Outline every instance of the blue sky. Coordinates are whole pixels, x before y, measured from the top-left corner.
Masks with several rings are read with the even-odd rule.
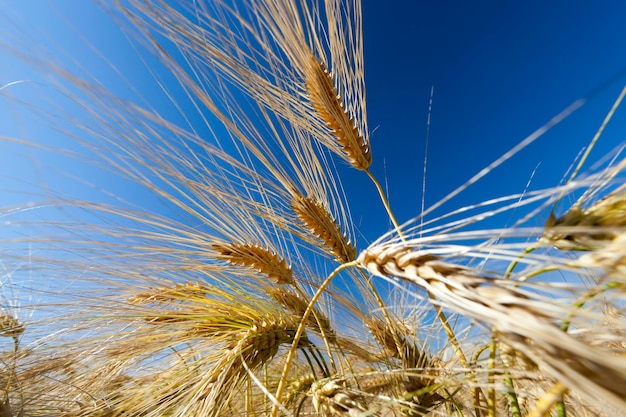
[[[432,204],[503,153],[576,100],[585,97],[626,67],[626,30],[622,18],[626,12],[626,3],[614,1],[587,2],[581,1],[529,2],[493,1],[417,1],[398,3],[391,13],[386,2],[366,2],[364,6],[365,44],[370,128],[378,128],[372,138],[378,173],[381,159],[386,160],[391,198],[401,219],[409,218],[421,196],[421,180],[428,97],[432,85],[434,89],[430,134],[426,199],[427,205]],[[513,160],[448,205],[450,209],[492,196],[523,191],[535,167],[540,164],[531,185],[538,188],[557,184],[579,151],[590,140],[626,81],[623,77],[589,99],[586,105]],[[625,111],[620,111],[616,116],[591,159],[597,158],[623,141]],[[413,209],[408,200],[400,201],[413,184]]]
[[[580,149],[588,143],[625,83],[625,76],[597,91],[597,89],[626,68],[626,24],[626,3],[617,1],[527,1],[400,1],[363,1],[368,111],[374,161],[372,170],[388,187],[391,202],[399,220],[405,221],[419,214],[420,208],[428,104],[431,87],[434,87],[426,183],[426,206],[433,204],[576,100],[594,93],[580,110],[512,160],[445,206],[446,211],[491,197],[523,191],[536,168],[530,188],[540,188],[558,184]],[[42,50],[64,51],[66,55],[51,53],[62,63],[76,70],[78,62],[103,84],[125,98],[139,100],[101,57],[106,57],[138,89],[143,100],[166,113],[172,109],[159,100],[156,87],[118,29],[105,14],[86,1],[26,1],[1,4],[0,15],[13,16],[8,44],[43,43]],[[351,201],[354,219],[368,241],[388,230],[389,224],[370,184],[362,173],[342,168],[343,181]],[[39,165],[59,166],[58,160],[3,144],[0,172],[0,189],[24,189],[15,179],[31,181],[35,185],[55,180],[37,175]],[[38,141],[45,138],[65,147],[71,143],[31,123],[27,112],[15,110],[7,99],[0,99],[0,134],[19,136]],[[0,49],[0,84],[26,79],[46,80],[12,58],[6,49]],[[591,159],[594,160],[623,141],[626,113],[620,110]],[[11,95],[37,100],[46,94],[37,83],[12,87]],[[104,172],[94,171],[88,176],[113,192],[125,194],[118,181]],[[91,193],[70,181],[52,185],[72,194]],[[61,166],[77,174],[90,168],[64,159]],[[3,205],[22,198],[5,192]],[[153,207],[145,194],[145,205]],[[158,73],[167,83],[167,74]]]

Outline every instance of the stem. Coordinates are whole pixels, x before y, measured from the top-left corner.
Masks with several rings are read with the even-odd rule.
[[[482,417],[482,411],[480,407],[480,395],[482,392],[481,388],[477,384],[472,391],[472,400],[474,405],[474,409],[476,417]],[[470,364],[470,367],[474,367],[478,361],[479,356],[487,349],[491,346],[489,345],[485,345],[478,349],[478,350],[474,355]]]
[[[317,347],[316,348],[316,345],[314,350],[310,348],[309,349],[310,352],[313,358],[319,367],[322,374],[324,378],[328,378],[331,374],[327,367],[323,357],[321,353]]]
[[[313,310],[312,313],[316,321],[321,334],[322,338],[329,357],[330,364],[334,372],[336,372],[336,367],[335,363],[329,343],[328,338],[319,318],[315,310]],[[307,300],[307,296],[304,292],[298,285],[293,285],[299,295],[301,296],[303,300]],[[327,366],[324,366],[324,369],[327,369]],[[326,365],[325,360],[323,365]],[[320,357],[323,359],[320,353]],[[343,366],[342,371],[343,373]]]
[[[578,301],[574,303],[574,308],[578,309],[582,308],[585,304],[587,302],[598,295],[608,290],[622,286],[622,284],[617,282],[611,282],[601,287],[597,287],[590,290],[584,295]],[[570,313],[568,318],[562,323],[561,328],[564,332],[567,332],[571,323],[571,318],[573,313]]]
[[[372,293],[375,299],[378,304],[381,311],[388,327],[393,330],[392,335],[397,350],[399,351],[402,345],[396,331],[396,325],[392,322],[387,310],[386,306],[369,278],[361,269],[359,271],[365,280],[369,289]]]
[[[542,417],[546,415],[554,404],[562,399],[562,395],[567,391],[567,387],[562,384],[561,382],[557,382],[549,391],[545,393],[543,397],[539,400],[532,411],[526,417]]]
[[[312,351],[308,348],[306,348],[306,349],[302,351],[303,355],[311,370],[314,376],[315,374],[316,376],[316,370],[310,357],[308,352],[307,354],[307,351],[311,352],[310,353],[310,355],[313,355]],[[320,367],[321,372],[322,370],[322,374],[324,374],[324,372],[322,368]],[[318,364],[319,366],[319,361]]]
[[[487,393],[488,415],[490,417],[496,417],[496,394],[494,378],[494,374],[493,370],[495,369],[497,348],[495,338],[492,337],[489,347],[490,352],[488,362],[488,389]]]
[[[382,202],[387,212],[389,217],[393,224],[396,231],[403,242],[407,242],[403,234],[400,229],[400,227],[392,211],[387,198],[379,182],[370,171],[371,170],[367,169],[365,171],[374,184],[378,192]]]
[[[563,398],[564,395],[561,395],[561,398],[557,401],[556,405],[558,416],[559,417],[567,417],[567,414],[564,401]]]
[[[467,360],[462,350],[454,332],[449,323],[447,318],[443,312],[441,307],[436,303],[432,303],[436,313],[437,318],[441,321],[445,332],[457,356],[463,367],[467,368],[468,364]],[[431,300],[435,300],[434,295],[428,291],[427,292]]]
[[[12,356],[12,363],[7,382],[5,386],[5,394],[4,398],[0,407],[6,407],[10,411],[9,398],[9,394],[11,387],[13,383],[13,380],[17,378],[16,370],[17,368],[17,358],[19,346],[19,339],[17,335],[13,335],[13,339],[14,345],[13,347],[14,351]]]
[[[534,246],[529,246],[531,247],[526,248],[514,261],[510,263],[508,267],[503,276],[504,279],[509,279],[514,269],[516,268],[520,261],[522,259],[527,255],[534,251],[538,247]]]
[[[306,322],[314,307],[317,301],[337,274],[343,270],[353,266],[357,265],[356,260],[339,266],[325,279],[311,299],[302,317],[286,359],[275,396],[276,402],[273,404],[270,416],[273,417],[277,417],[277,416],[282,395],[286,385],[288,375],[298,347],[299,341],[303,333],[306,326]]]
[[[507,376],[503,380],[504,384],[509,388],[504,394],[508,398],[512,413],[514,417],[522,417],[521,410],[515,390],[513,379],[510,376],[507,372]]]

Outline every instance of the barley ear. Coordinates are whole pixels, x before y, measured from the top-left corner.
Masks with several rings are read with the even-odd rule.
[[[301,195],[297,195],[292,201],[292,207],[295,213],[302,223],[316,236],[323,242],[326,248],[335,258],[339,263],[347,263],[356,260],[356,249],[342,232],[340,227],[333,218],[326,208],[320,203],[312,198]]]
[[[285,288],[273,288],[268,290],[268,294],[275,300],[297,317],[301,319],[308,306],[308,301],[299,295]],[[309,316],[307,320],[307,326],[327,338],[330,342],[334,342],[336,338],[335,332],[332,328],[330,321],[322,312],[314,308],[312,315]]]
[[[322,63],[311,55],[306,75],[306,87],[309,98],[315,110],[336,137],[346,157],[354,167],[360,170],[367,170],[372,162],[372,158],[369,145],[348,113],[334,85],[332,76]]]
[[[0,337],[11,337],[16,338],[20,336],[25,330],[24,325],[11,315],[3,314],[0,317]]]
[[[542,239],[548,242],[557,248],[563,250],[595,250],[624,232],[626,225],[626,190],[622,187],[583,210],[579,204],[573,206],[563,215],[557,218],[552,212],[545,224],[545,229]]]
[[[291,267],[287,265],[285,260],[269,250],[256,245],[244,243],[215,243],[211,246],[218,254],[218,258],[225,260],[231,264],[236,265],[250,267],[265,275],[279,284],[293,284],[293,275]]]
[[[320,415],[327,416],[354,416],[375,414],[373,411],[369,410],[363,395],[356,391],[342,386],[333,380],[327,381],[322,380],[314,384],[311,390],[314,408]]]

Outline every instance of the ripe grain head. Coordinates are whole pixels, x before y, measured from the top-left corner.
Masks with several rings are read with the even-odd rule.
[[[237,265],[249,267],[255,269],[262,274],[273,280],[278,284],[293,284],[293,273],[291,268],[286,261],[275,253],[269,250],[256,245],[241,243],[215,243],[211,246],[218,254],[218,258],[225,260],[232,265]]]
[[[306,88],[313,107],[335,136],[345,156],[356,169],[367,170],[371,164],[372,158],[369,144],[353,120],[349,116],[333,83],[333,78],[324,65],[312,56],[306,72]]]
[[[16,338],[20,336],[24,332],[25,328],[24,324],[20,322],[17,318],[7,314],[2,314],[0,317],[0,336]]]
[[[290,289],[280,288],[272,288],[268,290],[269,295],[293,314],[296,319],[301,318],[305,312],[308,306],[308,301]],[[308,327],[324,337],[330,341],[334,341],[336,337],[336,334],[331,325],[330,321],[319,309],[315,308],[312,314],[308,316],[307,323]]]
[[[622,186],[620,189],[610,194],[588,207],[583,209],[577,204],[571,207],[565,214],[558,218],[551,214],[546,223],[543,239],[558,248],[564,250],[592,250],[602,246],[604,242],[610,241],[619,235],[624,233],[626,226],[626,192]]]
[[[316,237],[323,243],[323,247],[325,251],[331,253],[338,262],[345,263],[353,261],[356,257],[356,250],[350,241],[348,241],[340,226],[335,221],[327,209],[319,202],[312,198],[301,195],[297,195],[291,202],[292,208],[296,215],[312,235]]]
[[[319,414],[329,417],[338,417],[368,414],[372,413],[365,400],[365,396],[358,391],[343,386],[331,379],[332,380],[321,380],[312,385],[311,389],[314,408]]]

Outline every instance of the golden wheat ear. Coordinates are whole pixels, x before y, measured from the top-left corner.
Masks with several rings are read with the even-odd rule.
[[[347,238],[328,210],[319,202],[312,198],[301,195],[297,195],[292,201],[292,209],[305,227],[315,236],[323,242],[326,250],[332,254],[339,263],[347,263],[356,260],[356,249]]]
[[[349,117],[341,98],[334,85],[332,76],[322,63],[312,56],[306,72],[306,89],[312,105],[320,117],[333,132],[352,166],[360,170],[367,170],[373,161],[369,145],[353,119]]]
[[[543,240],[562,250],[591,250],[599,248],[625,232],[626,228],[626,187],[622,187],[587,208],[583,209],[578,204],[571,207],[565,214],[557,219],[552,212],[545,225]]]
[[[213,243],[212,248],[218,253],[217,257],[224,260],[233,265],[245,266],[255,269],[260,273],[275,281],[278,284],[293,284],[293,271],[286,261],[275,253],[262,247],[256,245],[244,243]]]
[[[294,292],[282,287],[268,290],[268,294],[275,300],[295,316],[298,318],[302,317],[308,306],[308,301]],[[329,339],[331,342],[335,340],[335,332],[332,327],[329,319],[322,312],[315,308],[307,320],[307,325],[312,329]]]
[[[428,359],[425,353],[420,351],[419,347],[407,338],[397,326],[390,327],[385,321],[373,317],[369,317],[363,320],[365,324],[374,338],[390,357],[399,359],[404,367],[409,368],[423,368],[428,363]]]
[[[320,415],[336,417],[347,416],[357,416],[374,414],[374,411],[369,409],[366,400],[366,396],[360,392],[343,386],[333,380],[323,380],[313,384],[311,389],[314,408]]]
[[[9,337],[16,338],[20,336],[24,332],[25,328],[23,324],[19,320],[12,316],[7,314],[2,314],[0,317],[0,337]]]

